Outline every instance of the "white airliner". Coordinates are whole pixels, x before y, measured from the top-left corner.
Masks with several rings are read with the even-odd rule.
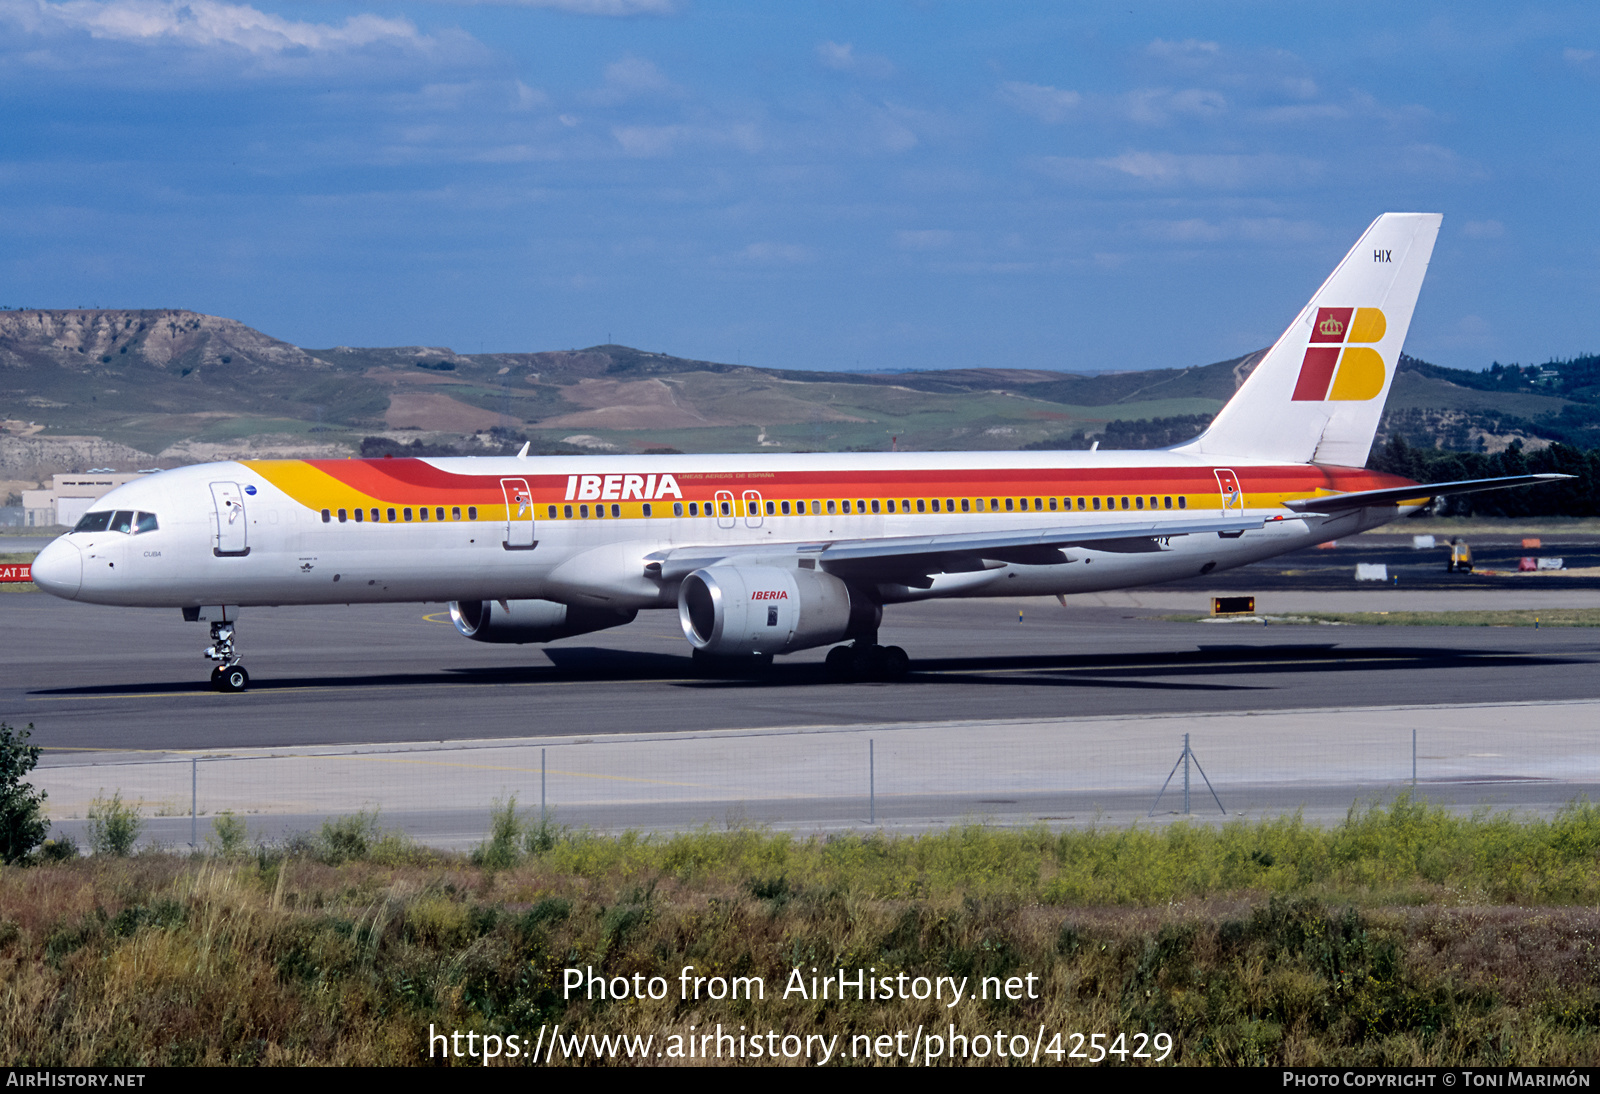
[[[827,664],[842,678],[896,678],[908,669],[905,651],[876,644],[883,606],[928,598],[1061,594],[1135,586],[1221,571],[1384,524],[1443,494],[1498,488],[1563,477],[1547,475],[1424,485],[1363,470],[1441,221],[1440,215],[1391,213],[1377,218],[1200,438],[1162,451],[611,456],[414,459],[223,462],[166,471],[117,488],[34,560],[33,579],[56,596],[99,604],[181,608],[185,619],[209,621],[215,687],[240,692],[249,682],[234,640],[241,606],[446,601],[460,634],[485,642],[540,642],[624,625],[644,609],[676,609],[695,657],[759,665],[779,654],[835,643]]]

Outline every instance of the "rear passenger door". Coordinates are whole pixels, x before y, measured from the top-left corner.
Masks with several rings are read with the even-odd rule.
[[[508,550],[530,550],[536,546],[533,502],[527,481],[522,478],[504,478],[500,480],[506,507],[507,525],[503,547]]]

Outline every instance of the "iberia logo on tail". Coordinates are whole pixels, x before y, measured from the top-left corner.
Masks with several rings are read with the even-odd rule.
[[[1387,324],[1383,312],[1376,308],[1324,308],[1319,309],[1292,397],[1293,401],[1363,401],[1372,399],[1382,393],[1385,377],[1385,364],[1379,353],[1368,345],[1351,345],[1355,343],[1374,343],[1383,339]]]

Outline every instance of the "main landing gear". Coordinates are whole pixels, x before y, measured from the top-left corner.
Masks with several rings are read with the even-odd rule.
[[[838,681],[895,681],[904,678],[909,670],[909,657],[903,649],[897,646],[883,646],[858,640],[850,645],[837,646],[829,651],[825,663],[829,676]]]
[[[235,624],[231,621],[213,621],[210,625],[211,646],[206,649],[204,657],[220,663],[212,670],[211,684],[214,689],[223,692],[243,692],[249,685],[249,673],[242,667],[234,642]]]

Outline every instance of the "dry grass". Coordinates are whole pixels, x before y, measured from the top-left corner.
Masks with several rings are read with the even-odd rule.
[[[0,1062],[6,1065],[405,1064],[426,1062],[428,1026],[527,1037],[558,1021],[567,1032],[664,1035],[714,1025],[844,1035],[930,1028],[1172,1033],[1179,1063],[1591,1065],[1600,1060],[1600,868],[1600,812],[1580,803],[1552,822],[1456,816],[1403,802],[1324,831],[1292,821],[1210,828],[1058,833],[965,828],[927,836],[800,840],[752,830],[609,838],[499,825],[499,852],[486,844],[474,863],[376,839],[362,857],[330,854],[330,839],[228,859],[155,854],[6,869],[0,876]],[[933,1001],[783,1000],[789,971],[815,967],[972,978],[1036,975],[1038,999],[971,1001],[952,1011]],[[609,976],[664,976],[674,989],[665,1001],[563,999],[562,969],[590,966]],[[721,1003],[678,998],[678,974],[688,964],[700,973],[762,977],[766,999]]]

